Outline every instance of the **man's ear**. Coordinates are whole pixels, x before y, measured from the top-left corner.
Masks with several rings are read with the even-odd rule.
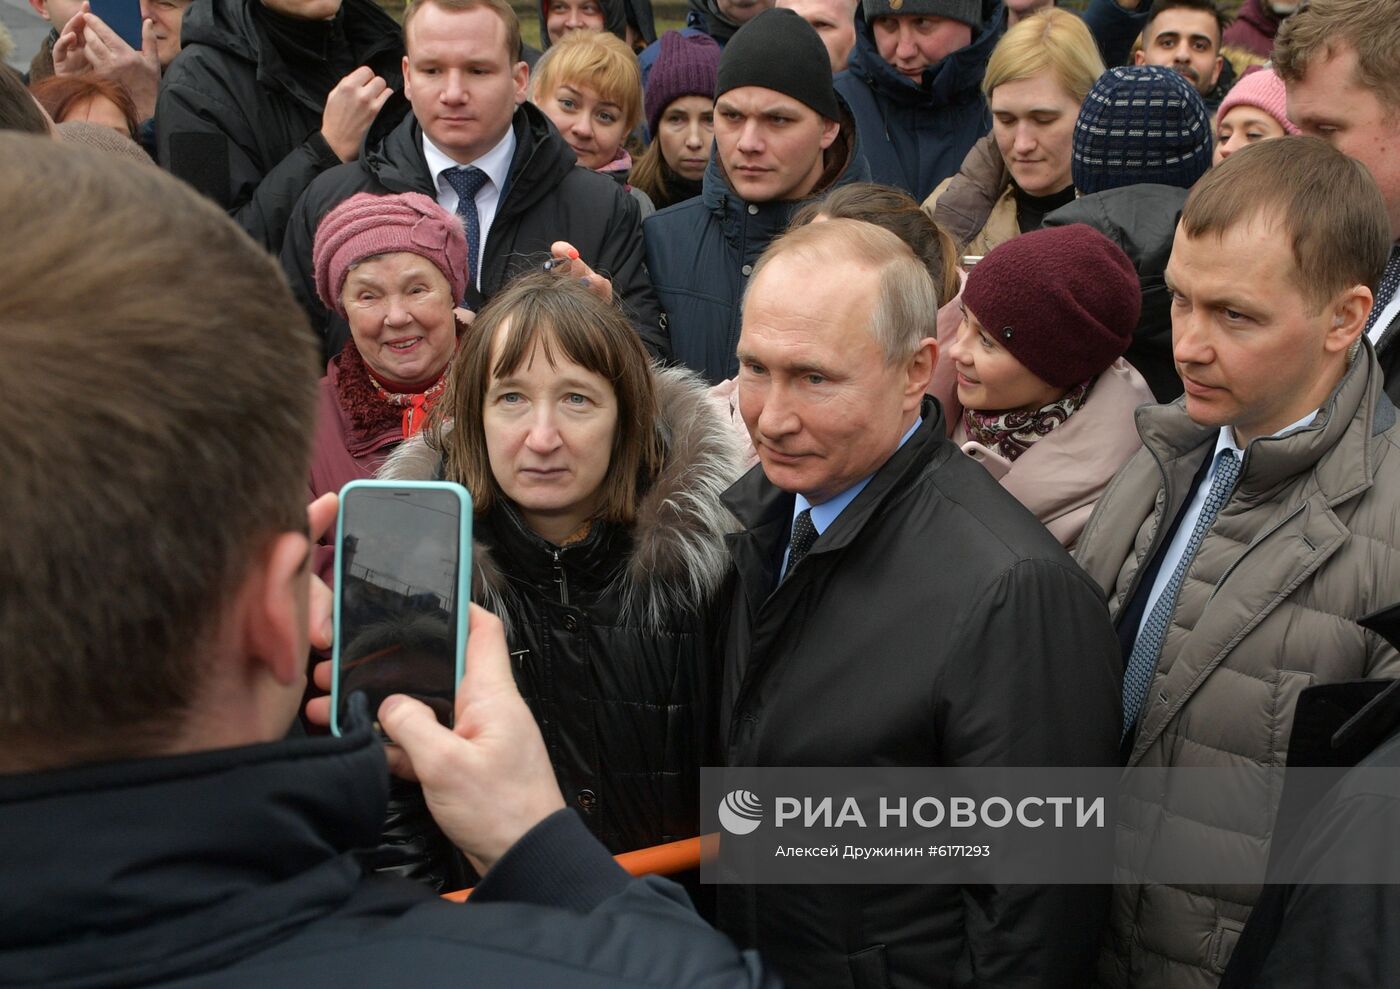
[[[1218,81],[1223,68],[1224,60],[1223,56],[1218,55],[1215,61],[1214,69],[1210,81],[1210,88],[1213,89]]]
[[[515,96],[515,101],[518,106],[527,101],[529,95],[530,73],[528,63],[520,61],[513,66],[512,73],[516,91]]]
[[[830,148],[839,134],[841,126],[839,122],[823,118],[823,127],[821,141],[821,145],[822,151]]]
[[[1133,64],[1136,66],[1141,66],[1146,64],[1146,58],[1145,49],[1139,48],[1133,52]]]
[[[906,410],[918,407],[931,382],[938,356],[938,345],[935,337],[927,337],[919,341],[918,347],[907,363],[907,373],[903,392]]]
[[[1359,336],[1363,332],[1374,301],[1370,288],[1364,285],[1356,285],[1341,293],[1326,310],[1331,316],[1324,344],[1324,350],[1329,353],[1344,353]]]
[[[51,15],[47,8],[47,0],[29,0],[29,4],[37,14],[47,21],[51,20]]]
[[[289,685],[304,676],[308,644],[308,606],[310,583],[308,556],[311,547],[307,536],[285,531],[271,539],[257,558],[245,584],[248,605],[244,613],[244,632],[245,650],[251,662],[261,665],[279,684]]]

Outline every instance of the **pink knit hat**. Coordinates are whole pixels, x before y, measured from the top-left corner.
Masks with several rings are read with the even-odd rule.
[[[1223,120],[1226,114],[1236,105],[1246,105],[1258,108],[1274,118],[1284,129],[1287,135],[1297,135],[1302,132],[1287,116],[1285,84],[1271,68],[1257,67],[1249,70],[1236,82],[1220,105],[1216,120]]]
[[[330,211],[319,223],[312,252],[317,294],[324,305],[345,317],[340,293],[350,266],[370,256],[396,252],[411,252],[429,260],[443,273],[451,287],[454,302],[463,299],[466,287],[467,247],[461,219],[448,212],[427,196],[414,192],[392,195],[355,194]]]

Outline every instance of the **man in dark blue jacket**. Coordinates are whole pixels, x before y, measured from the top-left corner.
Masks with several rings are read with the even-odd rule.
[[[715,146],[704,180],[702,195],[658,212],[643,223],[647,268],[667,316],[672,353],[676,359],[716,384],[733,377],[739,369],[735,355],[740,323],[739,304],[753,266],[771,241],[783,232],[800,203],[837,185],[870,179],[856,140],[853,119],[833,90],[828,53],[816,31],[793,10],[776,9],[762,13],[733,36],[720,61],[715,109]]]
[[[0,614],[0,890],[0,984],[55,986],[556,986],[773,986],[758,964],[698,918],[671,882],[628,878],[564,805],[541,736],[515,687],[500,621],[476,608],[454,729],[444,728],[422,702],[396,694],[378,708],[394,771],[418,777],[438,823],[484,875],[469,905],[450,904],[410,881],[373,877],[360,851],[377,844],[387,800],[386,756],[362,703],[343,737],[286,738],[301,702],[308,645],[329,643],[329,592],[309,571],[310,549],[337,512],[334,495],[304,506],[319,369],[315,343],[275,263],[214,204],[157,169],[22,135],[0,135],[0,215],[28,250],[0,273],[7,308],[0,343],[12,356],[0,370],[0,555],[7,578]],[[21,414],[61,405],[62,415]]]
[[[970,149],[990,128],[990,115],[979,87],[992,51],[1007,27],[1034,9],[1023,1],[1004,8],[998,0],[864,0],[864,19],[858,19],[856,42],[847,70],[836,77],[837,91],[851,104],[874,181],[902,188],[922,202],[943,179],[957,173]],[[1137,10],[1142,0],[1092,0],[1083,16],[1108,66],[1124,59],[1146,16]]]

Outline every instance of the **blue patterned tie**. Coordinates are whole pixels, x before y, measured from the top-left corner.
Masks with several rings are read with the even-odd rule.
[[[1391,252],[1377,291],[1373,307],[1368,319],[1366,330],[1368,334],[1382,311],[1394,297],[1397,290],[1400,286],[1400,247],[1394,247]]]
[[[783,575],[784,579],[791,574],[796,565],[807,553],[817,539],[818,535],[811,518],[811,509],[805,509],[796,516],[793,524],[787,565]]]
[[[467,275],[468,284],[474,287],[477,283],[480,240],[480,220],[474,197],[489,180],[488,175],[474,166],[462,166],[449,169],[443,173],[448,183],[458,195],[456,212],[462,218],[465,230],[468,250]]]
[[[1240,471],[1240,459],[1232,450],[1225,450],[1219,454],[1214,477],[1200,513],[1179,562],[1143,624],[1129,657],[1122,688],[1123,720],[1122,738],[1126,737],[1136,722],[1155,671],[1181,588],[1195,555],[1221,509],[1231,496]]]

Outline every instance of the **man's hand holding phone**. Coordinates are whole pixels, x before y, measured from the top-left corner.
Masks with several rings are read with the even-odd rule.
[[[75,75],[89,70],[99,77],[119,83],[126,88],[135,103],[138,120],[145,120],[153,117],[161,72],[154,21],[148,18],[141,20],[140,50],[136,49],[92,10],[89,2],[84,2],[79,11],[62,28],[52,51],[56,75]]]
[[[464,678],[457,692],[454,728],[445,728],[426,704],[403,695],[387,697],[378,711],[379,722],[394,744],[387,749],[390,768],[397,776],[421,782],[429,811],[447,836],[483,874],[521,837],[546,817],[565,806],[537,724],[516,687],[502,624],[494,615],[472,604]],[[319,697],[307,703],[307,716],[314,724],[330,724],[330,697]],[[314,672],[315,683],[324,690],[330,688],[331,662],[319,663]]]

